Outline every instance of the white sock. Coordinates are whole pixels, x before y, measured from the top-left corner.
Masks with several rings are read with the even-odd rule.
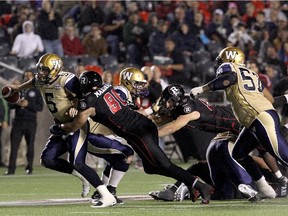
[[[109,182],[109,177],[107,176],[103,173],[102,172],[101,179],[105,186],[106,185],[107,186]],[[111,174],[110,175],[111,177]]]
[[[111,197],[112,195],[112,197],[114,196],[110,193],[105,185],[101,185],[96,188],[99,193],[103,199],[104,198]]]
[[[274,175],[277,179],[282,177],[282,174],[279,169],[278,171],[274,173]]]
[[[109,185],[110,185],[116,188],[125,174],[127,172],[123,172],[118,170],[112,169],[110,174]]]
[[[262,176],[259,180],[255,181],[255,183],[257,187],[257,188],[266,187],[268,185],[269,185],[266,180],[264,176]]]

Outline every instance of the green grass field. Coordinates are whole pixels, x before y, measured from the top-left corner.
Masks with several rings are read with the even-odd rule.
[[[246,200],[217,201],[213,201],[208,205],[201,205],[200,201],[193,203],[188,200],[181,202],[170,202],[156,201],[151,199],[141,200],[136,200],[125,198],[128,196],[147,195],[149,191],[162,189],[165,184],[175,182],[172,179],[156,175],[147,175],[142,171],[131,167],[118,187],[117,193],[120,198],[124,196],[125,205],[119,205],[109,208],[95,209],[90,207],[88,199],[80,199],[81,185],[80,181],[74,177],[56,172],[39,166],[35,168],[33,175],[24,175],[24,167],[18,167],[15,175],[11,176],[0,176],[0,215],[11,216],[31,216],[50,215],[54,216],[71,215],[124,215],[140,216],[145,215],[154,216],[172,216],[176,215],[183,216],[189,215],[204,216],[224,216],[228,215],[239,216],[287,216],[288,212],[288,198],[279,198],[272,200],[267,200],[256,203],[250,203]],[[62,204],[56,202],[60,199],[70,199],[75,201]],[[0,173],[4,173],[5,169],[0,167]],[[179,164],[184,167],[190,164]],[[93,194],[92,190],[89,195]]]

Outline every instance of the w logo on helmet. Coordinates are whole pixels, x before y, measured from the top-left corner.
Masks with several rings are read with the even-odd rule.
[[[52,64],[53,64],[53,68],[55,68],[60,69],[62,65],[61,62],[61,60],[59,59],[55,60],[51,60]]]
[[[227,51],[225,52],[226,56],[226,59],[235,59],[236,55],[237,55],[237,51]]]
[[[124,80],[130,80],[133,74],[134,73],[128,72],[123,72],[122,77]]]

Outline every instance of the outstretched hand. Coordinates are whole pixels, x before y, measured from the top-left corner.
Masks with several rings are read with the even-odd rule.
[[[203,88],[201,85],[200,87],[196,87],[191,89],[190,93],[190,97],[192,98],[196,98],[194,97],[197,96],[202,93],[203,93]]]

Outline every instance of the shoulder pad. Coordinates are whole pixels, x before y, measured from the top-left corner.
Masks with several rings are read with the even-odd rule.
[[[232,69],[231,63],[224,63],[222,64],[218,67],[218,68],[216,72],[216,77],[220,75],[222,75],[226,73],[234,71]]]

